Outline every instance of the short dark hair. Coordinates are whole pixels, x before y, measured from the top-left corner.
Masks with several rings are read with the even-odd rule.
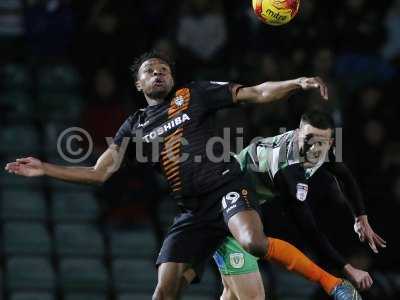
[[[335,127],[334,121],[331,115],[327,112],[322,110],[317,109],[313,109],[304,113],[301,117],[301,121],[319,129],[332,129],[332,131]]]
[[[156,50],[152,50],[150,51],[145,53],[135,59],[133,63],[130,67],[130,70],[133,78],[136,80],[138,79],[138,73],[139,69],[144,62],[150,59],[158,59],[164,62],[169,65],[170,68],[173,76],[174,76],[175,70],[175,62],[166,54],[162,52]]]

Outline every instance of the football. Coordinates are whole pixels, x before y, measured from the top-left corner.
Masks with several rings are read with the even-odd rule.
[[[289,22],[295,17],[299,10],[300,4],[300,0],[252,0],[253,8],[256,15],[261,21],[267,24],[275,26],[283,25]]]

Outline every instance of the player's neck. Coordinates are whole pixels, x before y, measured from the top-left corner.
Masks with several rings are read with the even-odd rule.
[[[171,97],[171,93],[174,91],[169,91],[168,93],[150,94],[151,95],[144,93],[145,98],[148,104],[148,106],[154,106],[159,105],[163,103],[168,99]]]
[[[165,98],[152,98],[147,96],[145,97],[148,104],[148,106],[153,106],[158,105],[164,102],[165,100]]]

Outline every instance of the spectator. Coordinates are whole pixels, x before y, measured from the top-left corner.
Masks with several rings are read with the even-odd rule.
[[[177,25],[177,41],[182,50],[182,53],[186,53],[191,58],[188,58],[188,64],[191,60],[192,67],[201,65],[210,62],[221,54],[227,41],[227,28],[224,16],[221,12],[221,6],[218,2],[207,0],[191,0],[184,3],[182,9],[182,14]]]
[[[20,50],[22,42],[22,36],[24,35],[23,18],[23,5],[22,0],[7,0],[5,1],[0,1],[0,53],[2,53],[1,59],[5,59],[5,60],[13,58],[15,55],[15,50]]]
[[[70,4],[70,0],[28,0],[25,15],[25,23],[27,35],[27,39],[31,55],[35,58],[40,58],[46,60],[53,58],[62,59],[70,55],[71,45],[73,40],[73,36],[76,29],[75,25],[75,16]]]
[[[344,4],[345,9],[338,11],[335,17],[336,28],[336,32],[341,34],[337,37],[338,47],[341,52],[365,53],[376,53],[383,41],[383,27],[381,21],[382,16],[380,14],[381,12],[373,9],[369,9],[368,4],[365,0],[347,0]]]
[[[82,116],[84,127],[91,135],[93,140],[95,155],[96,157],[104,151],[108,146],[105,139],[107,137],[113,137],[113,135],[118,129],[125,119],[128,113],[125,109],[117,92],[117,88],[114,75],[108,68],[99,68],[94,77],[92,94],[89,102]]]
[[[383,48],[383,54],[386,59],[395,61],[399,66],[400,60],[400,0],[395,0],[391,8],[389,9],[385,19],[385,26],[387,34],[387,39],[385,44]]]

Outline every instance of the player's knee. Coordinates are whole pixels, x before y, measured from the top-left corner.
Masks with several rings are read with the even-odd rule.
[[[178,291],[177,289],[166,286],[157,286],[153,294],[152,299],[153,300],[172,300],[177,299],[178,295]]]
[[[236,296],[232,290],[228,288],[224,288],[223,292],[220,298],[220,300],[237,300],[241,299],[250,300],[265,300],[265,294],[263,290],[255,289],[250,289],[252,290],[247,289],[246,291],[241,291],[240,295]]]
[[[265,293],[262,291],[256,289],[249,292],[244,299],[255,300],[265,300]]]
[[[250,233],[245,233],[240,237],[238,241],[241,245],[246,251],[254,256],[259,257],[263,257],[266,255],[267,249],[267,245],[266,240],[264,236],[260,237],[254,234]]]
[[[223,291],[222,296],[221,294],[220,300],[237,300],[237,299],[233,292],[228,288],[224,288]]]

